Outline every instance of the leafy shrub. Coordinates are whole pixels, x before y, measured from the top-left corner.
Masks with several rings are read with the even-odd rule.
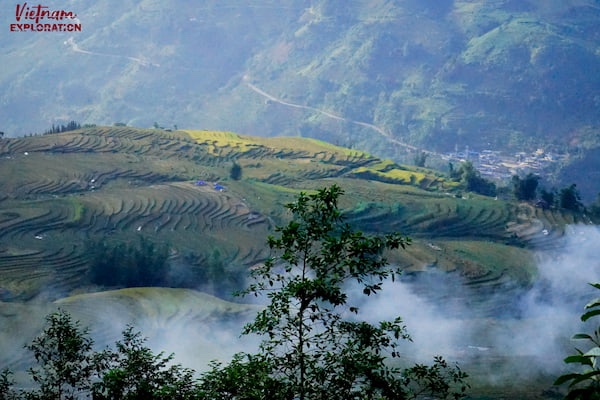
[[[596,400],[600,399],[600,326],[594,330],[592,335],[585,333],[577,333],[572,339],[586,341],[592,346],[586,351],[576,348],[576,354],[565,358],[564,362],[568,364],[578,364],[584,369],[580,372],[570,373],[561,376],[555,381],[555,385],[561,385],[569,382],[569,392],[565,399],[570,400]],[[585,306],[586,312],[581,316],[581,320],[585,322],[593,317],[600,315],[600,298],[596,298]],[[597,289],[600,289],[600,283],[590,284]]]

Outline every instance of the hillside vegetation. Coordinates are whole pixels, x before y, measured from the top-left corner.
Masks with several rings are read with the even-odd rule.
[[[348,221],[367,232],[400,232],[415,238],[408,251],[390,255],[391,259],[407,271],[431,270],[454,271],[474,285],[527,284],[533,275],[531,250],[553,248],[554,239],[561,236],[565,224],[579,222],[581,217],[564,211],[545,210],[475,195],[456,195],[455,183],[427,169],[416,170],[360,152],[318,141],[299,138],[261,138],[214,131],[169,131],[124,127],[94,127],[59,134],[0,140],[0,188],[0,301],[25,301],[43,295],[51,299],[82,291],[97,290],[89,281],[91,257],[86,246],[100,240],[110,244],[137,243],[139,236],[169,248],[170,285],[187,287],[208,287],[216,283],[214,274],[202,274],[203,282],[185,282],[192,272],[219,264],[218,279],[234,276],[267,258],[264,242],[274,227],[287,219],[282,207],[301,191],[309,191],[336,183],[344,188],[347,194],[342,201]],[[242,168],[239,179],[230,178],[233,164]]]
[[[540,148],[553,153],[570,153],[572,161],[599,147],[598,90],[600,83],[599,25],[600,9],[594,0],[421,0],[358,0],[350,3],[331,0],[206,1],[201,4],[171,1],[106,0],[69,6],[83,25],[82,32],[32,35],[2,35],[0,47],[7,60],[0,74],[2,131],[9,137],[41,131],[51,124],[71,121],[109,125],[119,121],[133,126],[200,127],[266,136],[308,136],[365,151],[397,161],[412,159],[405,152],[413,147],[444,153],[458,149],[532,152]],[[575,182],[590,202],[599,191],[579,174],[559,175],[558,187]],[[5,26],[14,22],[14,6],[8,5],[3,17]],[[591,166],[598,173],[598,163]]]
[[[231,290],[242,288],[247,273],[269,257],[265,239],[290,218],[283,207],[300,194],[336,184],[346,191],[339,203],[347,221],[366,233],[400,232],[414,239],[408,249],[387,254],[390,263],[400,267],[413,292],[434,304],[441,304],[455,317],[483,324],[487,332],[497,318],[518,316],[515,301],[535,279],[535,251],[558,251],[567,224],[585,222],[582,215],[562,210],[536,208],[526,203],[510,202],[468,193],[438,173],[424,168],[415,169],[361,152],[316,140],[296,137],[263,138],[216,131],[176,131],[109,126],[86,128],[62,133],[0,140],[0,345],[3,350],[0,363],[22,372],[30,362],[21,347],[40,331],[44,315],[60,306],[91,327],[99,346],[113,342],[128,322],[151,337],[156,348],[177,352],[177,360],[202,369],[210,359],[228,356],[224,352],[252,348],[228,336],[255,312],[256,307],[229,302]],[[113,274],[136,264],[135,248],[143,242],[143,248],[167,249],[167,273],[159,287],[130,287],[101,285],[92,279],[99,245],[116,250],[103,253],[107,260],[119,259]],[[480,362],[505,362],[504,357],[491,355]],[[17,374],[17,382],[26,382],[25,376]],[[444,290],[435,283],[442,278]]]

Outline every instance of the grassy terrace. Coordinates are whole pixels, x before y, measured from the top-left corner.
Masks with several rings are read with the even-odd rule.
[[[230,303],[195,290],[158,288],[133,288],[117,290],[89,285],[90,256],[86,252],[86,242],[103,239],[113,243],[135,243],[141,236],[168,245],[171,265],[205,269],[217,252],[225,266],[223,280],[263,261],[268,255],[265,244],[274,227],[289,218],[282,205],[295,199],[300,191],[312,191],[337,182],[346,192],[341,201],[347,220],[366,232],[400,231],[414,240],[407,250],[390,253],[387,259],[405,269],[404,279],[411,282],[411,290],[434,303],[442,304],[463,322],[487,327],[490,320],[510,313],[510,306],[503,299],[516,298],[535,276],[534,250],[554,250],[560,243],[567,224],[581,222],[579,215],[469,194],[458,198],[454,184],[432,170],[404,166],[363,153],[314,140],[298,138],[261,138],[214,131],[174,131],[120,127],[96,127],[66,133],[0,141],[0,334],[14,341],[5,344],[0,363],[20,371],[30,364],[21,347],[40,330],[44,315],[57,306],[65,308],[86,325],[90,325],[100,346],[114,342],[125,323],[132,323],[147,335],[176,346],[170,348],[185,365],[203,367],[208,360],[222,356],[215,345],[215,333],[254,313],[253,306]],[[229,176],[234,163],[242,167],[242,179],[234,180]],[[503,363],[502,358],[483,357],[481,363]],[[436,290],[435,279],[443,279],[448,290]],[[194,343],[185,342],[191,329]],[[224,186],[224,190],[215,190],[214,183]],[[503,293],[502,299],[489,293]]]
[[[567,223],[578,222],[574,215],[476,196],[456,198],[453,193],[454,183],[427,169],[413,169],[357,151],[303,138],[264,138],[212,131],[174,131],[120,127],[95,127],[54,135],[0,140],[0,287],[3,300],[31,299],[49,286],[65,294],[84,286],[88,259],[84,249],[86,240],[102,238],[115,241],[131,241],[141,234],[170,246],[172,260],[192,254],[199,259],[205,259],[217,248],[225,261],[246,268],[266,258],[265,240],[274,226],[286,220],[283,204],[293,200],[300,190],[308,191],[337,183],[348,193],[342,200],[349,220],[365,231],[399,231],[413,237],[414,243],[408,251],[391,254],[390,258],[412,272],[432,268],[456,272],[474,286],[510,280],[525,283],[533,275],[530,249],[555,247]],[[235,162],[243,168],[241,180],[231,180],[230,169]],[[214,190],[216,181],[226,188],[222,191]]]

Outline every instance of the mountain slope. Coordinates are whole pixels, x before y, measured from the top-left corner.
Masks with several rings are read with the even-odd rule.
[[[130,324],[148,340],[148,345],[157,352],[175,353],[177,362],[200,370],[205,369],[209,361],[228,357],[236,351],[252,345],[250,341],[239,340],[235,345],[228,335],[236,335],[244,322],[250,320],[257,310],[256,306],[231,303],[206,294],[187,289],[155,288],[130,288],[73,296],[50,303],[0,303],[0,345],[3,351],[0,357],[0,366],[11,366],[18,379],[29,384],[23,373],[25,369],[34,364],[33,355],[23,349],[23,345],[30,342],[43,328],[45,316],[59,308],[66,311],[84,327],[89,328],[89,334],[94,340],[96,350],[114,346],[115,341],[122,339],[122,331]]]
[[[600,61],[598,50],[600,7],[592,0],[547,1],[531,0],[464,1],[362,0],[347,4],[335,0],[289,1],[207,1],[200,4],[171,1],[104,1],[69,6],[82,24],[82,33],[10,33],[0,38],[4,69],[0,73],[0,128],[8,137],[40,131],[73,119],[84,123],[109,124],[123,122],[136,126],[198,127],[266,136],[311,136],[406,163],[415,147],[443,153],[467,146],[472,150],[533,151],[540,147],[548,151],[583,155],[598,148]],[[575,179],[587,201],[593,200],[599,189],[577,174]],[[4,27],[16,21],[10,7],[0,18]],[[570,184],[571,173],[558,176],[557,187]]]
[[[176,352],[176,361],[202,371],[213,358],[226,360],[235,351],[250,351],[256,344],[239,340],[240,325],[253,316],[257,306],[228,302],[193,289],[211,292],[229,298],[229,291],[248,270],[268,257],[265,238],[290,217],[282,205],[295,199],[300,191],[310,191],[336,183],[346,191],[340,202],[347,221],[367,233],[403,232],[414,240],[406,250],[387,253],[388,260],[404,270],[399,282],[389,285],[373,304],[364,303],[365,315],[379,316],[380,311],[402,316],[419,342],[405,352],[404,361],[418,361],[418,352],[445,354],[474,376],[475,396],[535,398],[553,382],[552,372],[520,374],[518,365],[548,365],[546,346],[523,346],[521,331],[539,341],[539,333],[548,327],[548,319],[523,311],[532,295],[547,296],[543,270],[535,268],[540,254],[551,259],[580,252],[583,231],[565,235],[568,225],[587,221],[583,215],[461,193],[454,183],[431,170],[411,168],[362,152],[311,139],[292,137],[263,138],[216,131],[171,131],[102,125],[58,134],[0,140],[0,364],[15,370],[18,385],[30,384],[25,372],[32,358],[21,347],[42,330],[43,316],[60,306],[90,328],[99,349],[116,341],[127,323],[144,333],[154,351]],[[90,273],[93,257],[87,244],[101,239],[112,245],[139,243],[140,237],[168,247],[169,285],[180,288],[138,287],[119,289],[91,283]],[[115,273],[131,268],[124,256]],[[566,296],[582,297],[579,286]],[[563,275],[576,271],[561,264]],[[237,164],[242,174],[231,178]],[[543,291],[530,290],[541,282]],[[594,235],[584,239],[593,245]]]
[[[454,196],[455,184],[425,169],[415,170],[360,152],[309,139],[295,138],[261,138],[214,131],[169,131],[123,127],[96,127],[58,134],[0,140],[0,185],[3,189],[0,205],[0,301],[28,300],[41,295],[57,298],[88,285],[91,255],[87,253],[86,244],[101,239],[114,243],[135,243],[139,236],[169,245],[171,265],[176,266],[174,284],[185,286],[186,271],[207,268],[215,257],[225,265],[224,273],[235,275],[268,257],[265,246],[267,236],[287,220],[283,205],[295,199],[299,191],[313,190],[336,183],[346,190],[342,203],[348,221],[366,232],[399,231],[416,239],[408,250],[391,254],[389,259],[410,271],[431,268],[447,271],[458,271],[463,278],[475,282],[523,284],[532,279],[531,249],[552,249],[567,224],[582,221],[581,216],[470,195],[464,198]],[[241,166],[242,178],[236,181],[230,177],[234,164]]]

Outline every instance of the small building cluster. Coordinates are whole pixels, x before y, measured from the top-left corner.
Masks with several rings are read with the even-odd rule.
[[[217,182],[214,182],[213,185],[213,189],[217,191],[222,192],[226,191],[227,189],[226,187],[222,185]],[[197,180],[195,183],[196,186],[207,186],[208,184],[206,181],[202,180]]]
[[[489,150],[489,149],[478,151],[469,150],[468,145],[464,151],[456,151],[451,153],[447,153],[442,157],[450,162],[460,162],[471,161],[484,178],[485,177],[502,180],[509,179],[514,175],[525,174],[530,172],[535,173],[540,173],[549,168],[554,164],[565,159],[567,156],[544,151],[543,149],[538,149],[532,153],[522,152],[518,152],[512,155],[507,155],[503,154],[499,151]]]

